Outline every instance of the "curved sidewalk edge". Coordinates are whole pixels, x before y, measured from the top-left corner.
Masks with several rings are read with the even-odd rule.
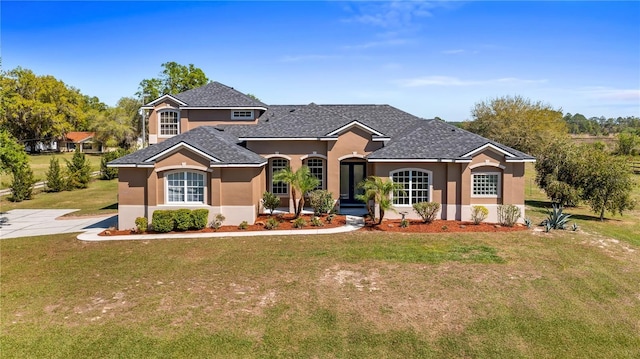
[[[101,236],[97,235],[105,229],[94,229],[78,235],[77,239],[85,241],[105,241],[128,240],[149,240],[178,238],[182,239],[203,238],[236,237],[263,236],[301,235],[327,234],[342,233],[358,230],[364,226],[364,218],[355,216],[346,216],[346,225],[339,227],[323,229],[276,230],[268,231],[225,232],[199,233],[167,234],[124,235],[114,236]]]

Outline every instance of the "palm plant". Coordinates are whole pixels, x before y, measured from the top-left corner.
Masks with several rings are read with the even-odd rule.
[[[316,188],[320,184],[320,180],[313,175],[310,171],[309,167],[303,165],[296,173],[297,184],[296,182],[293,186],[297,186],[301,194],[295,217],[298,218],[301,213],[305,203],[305,195]]]
[[[280,182],[288,184],[289,186],[294,207],[294,212],[297,212],[297,202],[296,189],[293,183],[296,182],[296,174],[288,165],[287,167],[273,174],[273,178],[274,182]]]
[[[274,181],[287,183],[289,185],[294,206],[295,219],[299,217],[304,206],[305,201],[304,197],[306,193],[312,190],[318,186],[320,182],[310,171],[307,166],[303,166],[294,172],[289,166],[273,175],[274,177]],[[298,200],[297,198],[297,193],[301,194]]]
[[[367,209],[371,218],[375,220],[375,212],[374,208],[375,204],[378,204],[380,213],[377,223],[379,226],[383,219],[386,211],[393,210],[393,203],[389,196],[393,193],[404,193],[402,185],[389,181],[382,180],[382,178],[374,176],[370,176],[358,184],[358,187],[364,190],[363,194],[356,195],[356,199],[362,201],[367,205]],[[373,206],[371,205],[370,201],[373,201]]]

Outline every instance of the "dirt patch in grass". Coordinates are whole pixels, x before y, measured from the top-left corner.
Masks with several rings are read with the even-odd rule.
[[[346,225],[346,216],[342,215],[336,215],[329,223],[326,216],[319,217],[323,226],[312,226],[312,215],[301,215],[300,218],[305,222],[302,227],[296,228],[294,224],[295,220],[293,214],[286,214],[276,216],[262,215],[258,216],[257,220],[252,224],[247,225],[246,229],[240,229],[240,227],[235,225],[224,225],[217,229],[208,227],[201,230],[175,231],[168,232],[168,234],[203,233],[214,233],[218,232],[223,233],[229,232],[230,233],[250,231],[262,231],[267,232],[271,231],[264,226],[271,218],[275,218],[278,222],[278,226],[271,230],[290,230],[313,229],[323,229],[340,227]],[[106,230],[98,234],[102,236],[133,235],[138,234],[161,234],[151,230],[142,233],[135,230]]]
[[[366,226],[360,230],[365,231],[402,232],[409,233],[421,233],[472,232],[508,232],[525,230],[528,228],[520,223],[512,227],[507,227],[492,223],[480,223],[476,225],[471,222],[436,220],[430,223],[426,223],[416,220],[407,220],[409,226],[403,227],[399,218],[395,220],[385,220],[379,225],[374,225],[368,222]]]

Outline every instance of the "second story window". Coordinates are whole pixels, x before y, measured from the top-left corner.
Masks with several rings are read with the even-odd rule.
[[[252,110],[237,110],[239,111],[233,110],[232,113],[231,119],[234,120],[253,120],[254,118],[254,111]]]
[[[159,113],[160,120],[159,123],[159,136],[171,136],[179,134],[179,113],[176,111],[164,111]]]

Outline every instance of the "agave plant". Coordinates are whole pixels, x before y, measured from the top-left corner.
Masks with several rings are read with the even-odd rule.
[[[572,215],[563,213],[563,207],[560,205],[553,204],[553,209],[548,212],[547,220],[546,218],[542,223],[545,227],[547,226],[551,229],[565,229],[569,218]]]

